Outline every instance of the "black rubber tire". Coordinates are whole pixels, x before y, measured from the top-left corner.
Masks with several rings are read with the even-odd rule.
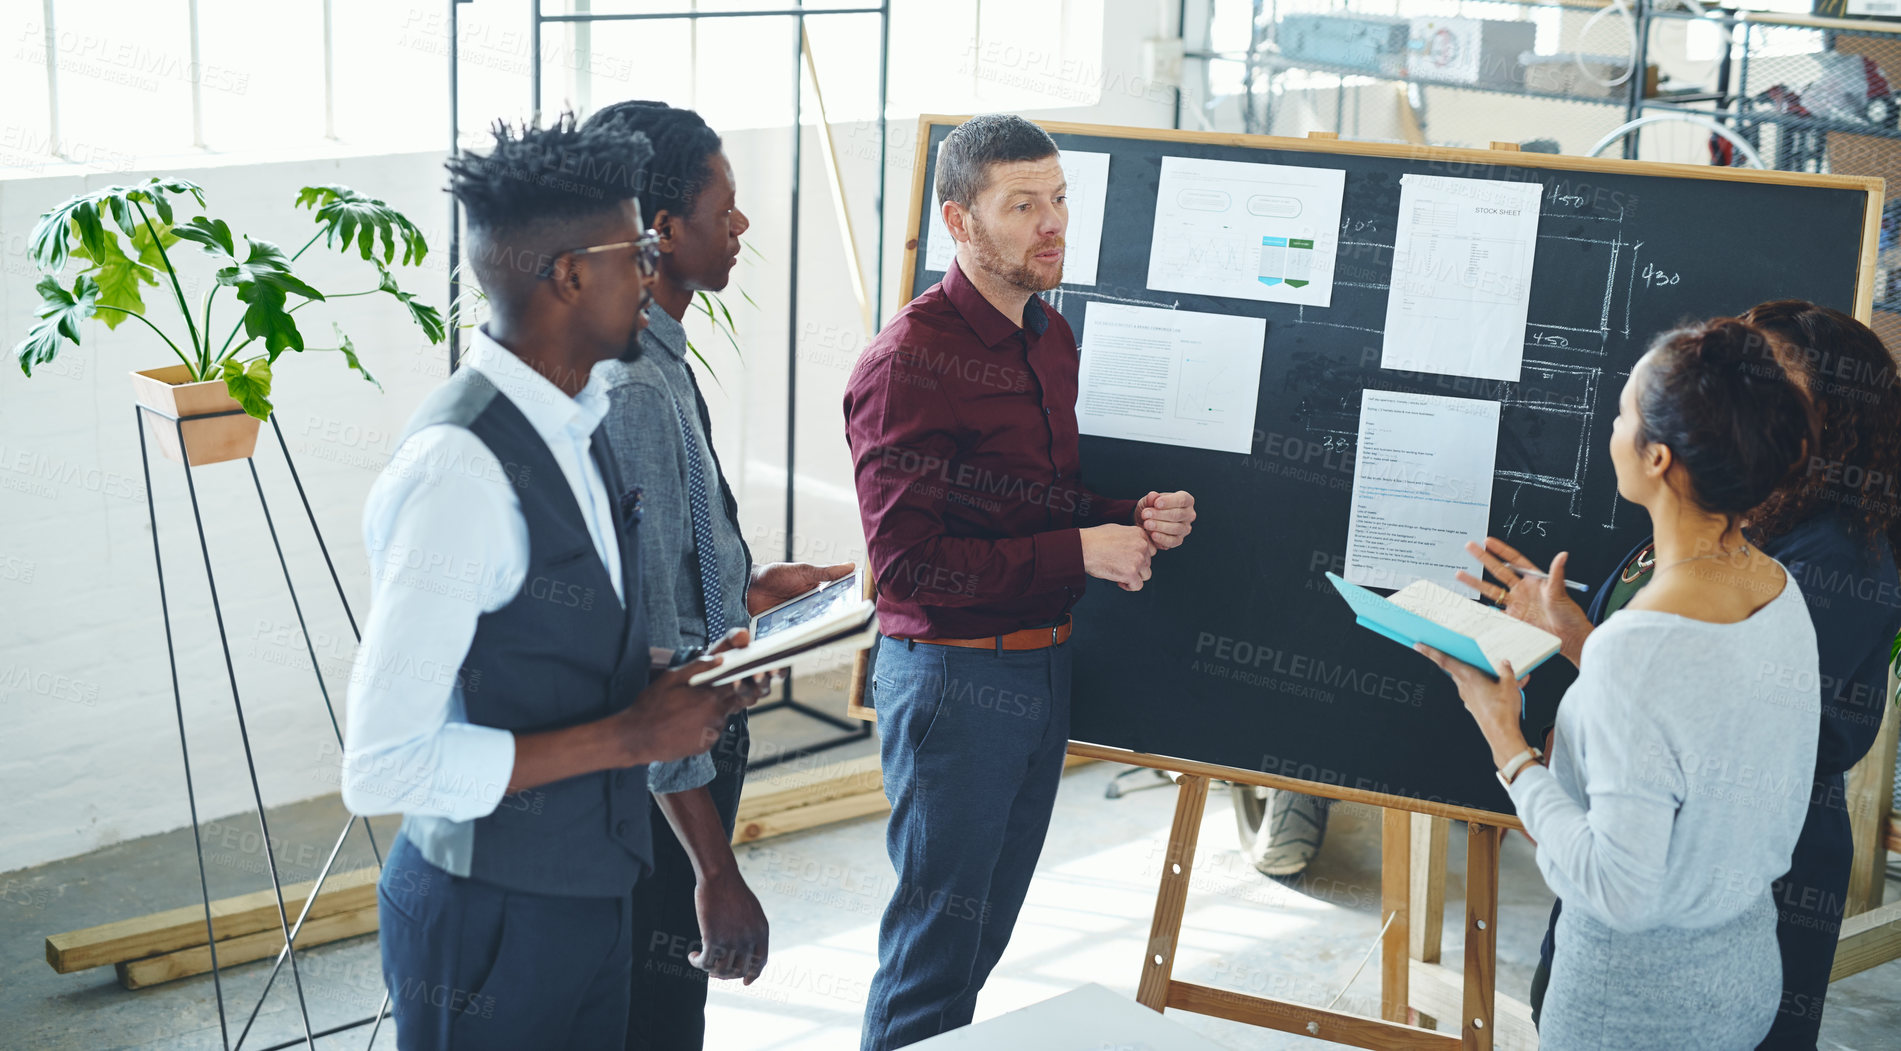
[[[1310,838],[1316,856],[1323,842],[1331,800],[1317,799],[1319,806],[1312,825],[1302,818],[1295,827],[1285,808],[1276,808],[1276,796],[1281,790],[1233,784],[1231,790],[1239,842],[1251,865],[1264,874],[1274,878],[1289,878],[1304,870],[1306,862],[1295,868],[1269,860],[1278,845],[1276,835]],[[1273,822],[1280,817],[1278,828]]]

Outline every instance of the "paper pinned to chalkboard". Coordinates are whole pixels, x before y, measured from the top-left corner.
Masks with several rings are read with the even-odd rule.
[[[1543,187],[1537,183],[1457,178],[1407,173],[1402,176],[1398,227],[1383,338],[1381,368],[1519,382]]]

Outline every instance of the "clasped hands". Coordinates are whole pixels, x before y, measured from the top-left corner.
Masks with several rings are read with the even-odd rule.
[[[1113,582],[1125,590],[1137,592],[1152,575],[1150,561],[1157,552],[1180,546],[1191,531],[1196,516],[1194,496],[1185,491],[1162,493],[1152,491],[1138,501],[1130,525],[1106,524],[1080,530],[1085,571],[1088,575]]]

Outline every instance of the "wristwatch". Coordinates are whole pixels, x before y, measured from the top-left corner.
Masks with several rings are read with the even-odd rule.
[[[1528,747],[1507,761],[1501,769],[1494,773],[1502,785],[1508,789],[1523,770],[1543,758],[1543,752],[1535,747]]]

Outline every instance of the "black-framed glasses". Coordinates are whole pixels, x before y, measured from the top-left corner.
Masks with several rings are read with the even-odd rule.
[[[643,277],[653,277],[657,272],[659,257],[659,235],[654,229],[648,229],[637,239],[569,249],[555,253],[540,269],[536,277],[544,279],[552,275],[554,262],[562,255],[581,255],[605,252],[629,248],[638,248],[636,263]]]

